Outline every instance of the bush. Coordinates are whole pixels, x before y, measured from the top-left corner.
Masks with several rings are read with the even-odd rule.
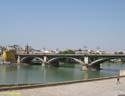
[[[74,51],[69,49],[70,50],[60,51],[59,54],[75,54],[75,52]]]

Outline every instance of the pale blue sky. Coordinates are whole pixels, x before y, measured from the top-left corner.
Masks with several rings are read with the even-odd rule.
[[[125,52],[125,43],[124,45],[125,37],[125,0],[0,0],[0,44],[3,45],[13,44],[26,45],[27,43],[36,48],[41,49],[45,47],[49,49],[54,49],[58,48],[62,49],[67,48],[76,49],[83,48],[84,45],[91,49],[96,49],[97,46],[100,46],[101,49],[110,51],[119,50],[124,50]]]

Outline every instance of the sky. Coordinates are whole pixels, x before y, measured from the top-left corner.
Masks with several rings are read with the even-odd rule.
[[[125,43],[124,45],[125,37],[125,0],[0,0],[0,45],[4,45],[4,46],[8,45],[17,44],[23,46],[27,45],[28,44],[34,48],[39,49],[45,48],[48,49],[75,49],[84,48],[85,45],[89,49],[97,49],[97,46],[98,47],[103,50],[110,51],[125,51]]]

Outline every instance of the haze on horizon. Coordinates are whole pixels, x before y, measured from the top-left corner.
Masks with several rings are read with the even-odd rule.
[[[103,50],[111,51],[116,50],[120,50],[125,51],[125,43],[124,45],[125,37],[125,6],[125,1],[123,0],[1,0],[0,3],[0,45],[5,45],[18,44],[23,46],[27,44],[27,43],[35,48],[42,49],[42,48],[55,49],[57,48],[62,49],[66,48],[77,49],[82,48],[86,46],[90,49],[95,49],[99,47]]]

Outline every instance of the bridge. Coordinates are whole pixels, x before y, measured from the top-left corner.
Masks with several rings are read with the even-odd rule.
[[[65,58],[70,59],[76,62],[77,62],[82,65],[82,69],[85,70],[91,69],[100,70],[100,64],[104,62],[108,61],[112,59],[120,59],[125,58],[125,55],[123,54],[100,54],[102,55],[98,54],[17,54],[16,57],[17,63],[29,63],[34,59],[36,59],[40,61],[42,65],[49,64],[57,64],[59,63],[55,61],[59,61],[61,59]]]

